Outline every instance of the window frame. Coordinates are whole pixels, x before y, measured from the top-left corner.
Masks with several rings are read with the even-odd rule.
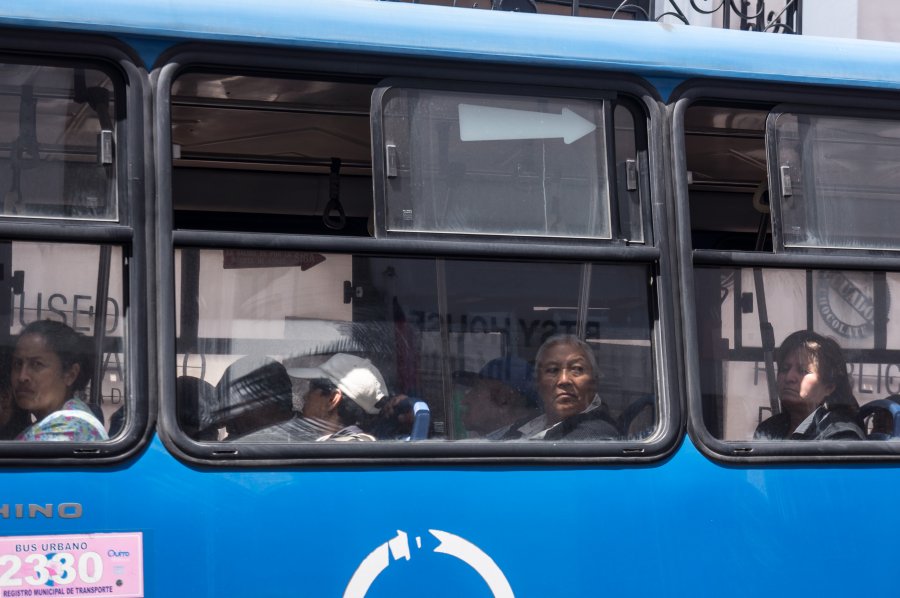
[[[528,239],[534,241],[572,243],[622,244],[625,239],[621,224],[620,207],[621,200],[615,190],[616,170],[613,120],[615,93],[610,91],[508,84],[491,84],[430,79],[386,78],[377,84],[373,92],[370,112],[373,147],[373,177],[377,175],[378,183],[374,184],[375,198],[375,236],[379,238],[411,238],[501,242],[513,239]],[[595,102],[602,106],[606,179],[601,183],[608,202],[605,208],[609,226],[609,237],[567,237],[562,233],[542,235],[535,233],[500,233],[475,230],[468,232],[446,232],[431,230],[393,230],[388,227],[388,213],[390,206],[385,152],[375,148],[375,143],[384,142],[386,129],[384,116],[385,96],[395,89],[422,92],[468,93],[486,96],[530,98]],[[639,185],[638,193],[646,192],[646,186]]]
[[[869,272],[900,272],[900,256],[895,251],[867,250],[798,250],[763,252],[692,249],[691,227],[685,143],[685,113],[694,103],[751,103],[769,105],[770,115],[778,106],[791,105],[813,106],[828,113],[841,114],[864,111],[868,114],[890,112],[897,99],[896,92],[880,90],[858,90],[846,88],[773,83],[763,86],[755,83],[710,79],[696,79],[684,82],[673,92],[670,107],[673,144],[673,169],[680,285],[679,294],[682,307],[684,364],[689,435],[700,451],[711,459],[725,463],[830,463],[844,461],[895,461],[899,459],[896,442],[880,440],[848,441],[826,440],[800,441],[724,441],[713,436],[704,424],[699,361],[698,323],[693,272],[696,266],[712,266],[839,270],[857,270]],[[768,181],[773,186],[772,154],[766,138]]]
[[[633,77],[524,67],[513,69],[503,65],[483,64],[473,73],[468,63],[405,57],[387,59],[378,55],[308,51],[301,54],[268,50],[189,44],[172,49],[159,60],[153,74],[156,124],[157,183],[160,200],[158,238],[160,327],[164,332],[159,342],[161,403],[159,431],[165,446],[183,461],[205,465],[257,467],[314,464],[543,463],[641,463],[662,459],[674,450],[683,433],[674,350],[675,326],[668,252],[659,248],[669,242],[667,216],[659,211],[650,212],[650,201],[642,201],[644,214],[653,218],[644,222],[643,244],[579,242],[558,239],[550,242],[504,238],[488,245],[488,239],[406,238],[371,238],[173,229],[172,167],[170,109],[171,85],[182,72],[240,72],[249,75],[367,79],[375,89],[380,81],[398,78],[427,79],[459,86],[466,82],[533,89],[538,87],[570,89],[579,86],[608,90],[614,89],[642,109],[644,121],[635,123],[635,128],[646,132],[647,144],[641,157],[650,167],[640,171],[652,197],[663,197],[662,114],[656,93],[645,83]],[[601,441],[589,443],[497,443],[487,442],[405,443],[399,442],[266,444],[219,441],[199,442],[189,437],[178,427],[175,406],[176,363],[174,252],[176,247],[292,250],[425,257],[463,257],[630,262],[648,264],[653,275],[648,285],[654,374],[658,396],[659,424],[655,436],[643,441]]]
[[[0,213],[0,220],[11,222],[72,223],[79,225],[109,226],[122,225],[129,226],[131,218],[131,207],[125,199],[127,195],[127,152],[118,151],[120,147],[125,147],[126,132],[119,130],[123,127],[116,126],[113,145],[114,157],[114,178],[112,188],[114,196],[116,219],[104,218],[28,215],[16,215]],[[126,81],[122,69],[107,58],[86,56],[77,57],[61,56],[45,56],[34,54],[4,54],[0,47],[0,61],[5,61],[8,56],[11,63],[40,67],[44,66],[74,70],[81,66],[87,66],[108,76],[113,86],[115,110],[112,117],[116,119],[122,111],[127,111]]]
[[[150,98],[148,77],[140,59],[120,41],[99,36],[10,30],[0,30],[0,59],[58,66],[87,65],[107,72],[114,83],[117,116],[124,114],[124,119],[118,120],[114,137],[117,220],[93,220],[80,218],[0,216],[0,239],[11,241],[81,243],[95,246],[114,245],[122,250],[123,296],[123,350],[126,366],[123,408],[127,408],[125,426],[117,438],[101,442],[33,442],[11,441],[0,443],[0,464],[85,465],[121,462],[137,454],[150,440],[156,411],[156,395],[148,373],[153,367],[151,356],[155,355],[155,328],[148,323],[148,293],[146,280],[154,278],[152,253],[147,250],[147,224],[153,217],[151,177],[146,176],[152,165],[148,132]]]
[[[798,103],[783,103],[773,107],[768,116],[766,126],[766,149],[769,166],[775,166],[778,159],[776,136],[776,117],[787,114],[801,116],[841,117],[876,120],[893,120],[900,124],[900,114],[896,110],[890,111],[880,104],[873,105],[872,109],[866,110],[861,107],[843,107]],[[781,209],[784,201],[781,177],[774,167],[769,169],[769,190],[776,189],[777,193],[770,193],[772,213],[773,246],[777,252],[808,254],[886,256],[897,255],[900,251],[900,237],[895,248],[861,248],[819,245],[802,246],[785,244]]]

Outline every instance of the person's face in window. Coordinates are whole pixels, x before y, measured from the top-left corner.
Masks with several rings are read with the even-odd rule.
[[[15,398],[18,405],[40,419],[57,410],[70,398],[69,388],[77,378],[80,368],[76,363],[65,371],[57,354],[49,348],[42,334],[27,334],[18,341],[13,357],[12,370],[12,380]]]
[[[549,421],[555,423],[584,411],[592,401],[596,393],[595,375],[588,360],[579,347],[562,343],[550,347],[543,355],[541,362],[537,365],[538,391],[542,401]]]
[[[332,402],[336,391],[330,390],[314,382],[310,384],[309,390],[305,396],[302,412],[303,416],[308,418],[327,419],[331,419],[333,408]]]
[[[807,412],[811,412],[824,402],[825,398],[834,391],[834,384],[826,384],[821,381],[815,365],[806,351],[802,349],[798,349],[789,354],[783,363],[779,364],[776,385],[782,405],[785,409],[801,409]]]

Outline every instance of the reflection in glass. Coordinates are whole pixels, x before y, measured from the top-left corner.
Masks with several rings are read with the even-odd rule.
[[[900,185],[900,122],[882,119],[793,114],[780,114],[772,117],[776,144],[776,156],[781,182],[779,197],[784,246],[871,249],[900,249],[900,239],[894,224],[900,216],[900,197],[897,192]]]
[[[117,105],[112,81],[106,73],[92,68],[76,68],[0,63],[0,76],[4,91],[0,95],[0,216],[86,219],[112,221],[118,220],[115,185],[114,145]]]
[[[819,439],[850,440],[862,438],[864,423],[857,412],[859,406],[900,393],[900,353],[888,343],[896,337],[889,282],[897,275],[874,272],[756,268],[699,267],[695,271],[701,390],[705,425],[714,436],[727,440],[776,439]],[[759,319],[764,307],[767,318]]]
[[[0,242],[0,267],[13,275],[0,282],[0,329],[4,338],[0,346],[0,440],[52,440],[96,441],[116,437],[125,427],[125,380],[122,251],[119,247],[54,243]],[[110,278],[97,284],[102,271]]]
[[[344,427],[351,425],[380,440],[416,438],[416,422],[428,421],[424,438],[448,440],[518,438],[501,431],[545,413],[534,370],[537,352],[544,340],[561,333],[584,339],[596,366],[593,387],[619,438],[647,438],[656,428],[655,394],[650,333],[648,266],[393,257],[292,252],[240,251],[240,260],[229,250],[181,249],[177,254],[179,422],[196,439],[272,442],[318,440],[335,434],[329,409],[338,391],[362,408],[355,419],[340,418]],[[355,369],[360,378],[351,383],[334,361],[351,356],[370,364]],[[259,387],[234,398],[234,380],[243,379],[242,388]]]
[[[597,101],[392,89],[384,97],[384,149],[393,165],[396,157],[396,171],[387,173],[386,229],[401,231],[610,238],[611,234],[603,103]]]

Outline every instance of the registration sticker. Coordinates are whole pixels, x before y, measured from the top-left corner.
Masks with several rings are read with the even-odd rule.
[[[43,596],[96,596],[143,597],[143,567],[142,536],[140,532],[126,533],[0,537],[0,598]]]

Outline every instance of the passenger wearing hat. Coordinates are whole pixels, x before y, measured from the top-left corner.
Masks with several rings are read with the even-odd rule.
[[[383,399],[387,396],[386,385],[380,373],[369,360],[345,353],[337,353],[321,365],[311,368],[288,369],[288,374],[292,377],[310,380],[310,388],[305,398],[302,413],[303,417],[321,423],[329,431],[315,440],[375,440],[374,436],[365,433],[359,425],[379,413]]]
[[[255,442],[311,441],[337,440],[342,441],[373,441],[375,437],[366,433],[361,425],[378,413],[383,400],[386,396],[386,385],[380,373],[369,360],[348,354],[337,353],[319,366],[308,368],[287,369],[288,376],[309,380],[309,389],[305,396],[302,411],[291,419],[241,438],[242,441]]]
[[[470,387],[464,396],[461,403],[463,410],[462,420],[470,436],[492,439],[499,439],[507,433],[513,422],[532,418],[540,413],[534,391],[532,367],[524,360],[517,357],[509,356],[494,359],[486,363],[478,373],[470,372],[454,372],[454,380]]]

